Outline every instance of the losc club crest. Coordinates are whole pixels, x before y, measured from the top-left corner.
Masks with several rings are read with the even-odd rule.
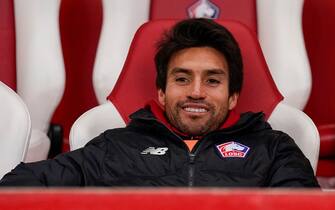
[[[216,19],[219,15],[219,8],[214,4],[208,0],[200,0],[196,2],[188,8],[188,16],[191,18],[203,18]]]
[[[216,145],[216,147],[223,158],[236,157],[240,158],[244,158],[248,152],[250,148],[242,144],[232,141],[230,142],[225,143],[218,145]]]

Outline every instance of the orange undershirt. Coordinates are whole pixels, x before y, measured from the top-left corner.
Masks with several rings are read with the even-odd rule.
[[[192,150],[197,142],[199,141],[197,140],[184,140],[184,142],[188,147],[190,152],[191,150],[192,152]]]

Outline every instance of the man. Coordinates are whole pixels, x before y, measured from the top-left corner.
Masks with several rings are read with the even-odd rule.
[[[240,115],[234,112],[242,85],[242,59],[238,45],[230,33],[223,27],[211,20],[201,19],[189,19],[177,23],[170,32],[165,35],[159,45],[155,59],[157,71],[158,103],[152,101],[144,108],[131,115],[131,123],[125,128],[108,130],[88,143],[84,148],[57,156],[56,159],[19,165],[1,180],[0,184],[4,186],[22,185],[33,186],[195,186],[236,187],[319,187],[309,162],[290,137],[284,133],[272,130],[268,123],[264,121],[263,113],[245,113]]]

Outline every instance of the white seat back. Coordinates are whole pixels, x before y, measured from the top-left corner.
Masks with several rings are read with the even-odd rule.
[[[309,98],[312,84],[311,72],[304,41],[302,26],[302,15],[304,0],[257,0],[257,11],[258,33],[259,40],[272,76],[278,88],[284,97],[284,102],[301,110],[303,110]]]
[[[286,104],[284,102],[280,102],[276,107],[270,116],[268,120],[271,125],[273,129],[280,130],[286,133],[291,136],[307,158],[308,158],[315,173],[316,173],[317,166],[319,154],[320,142],[320,137],[317,129],[315,125],[311,119],[303,112],[296,108]]]
[[[16,39],[17,79],[17,91],[27,106],[31,115],[32,127],[31,139],[27,155],[26,162],[36,161],[46,159],[50,148],[50,141],[47,134],[52,116],[60,101],[64,91],[65,83],[65,74],[59,27],[59,16],[60,0],[14,0]]]
[[[29,142],[30,133],[31,129],[31,125],[30,118],[28,110],[26,106],[19,96],[12,90],[7,86],[4,83],[0,82],[0,146],[0,178],[2,178],[4,174],[8,172],[12,169],[19,163],[24,160]]]
[[[70,144],[70,150],[74,150],[82,147],[92,139],[97,136],[101,133],[108,129],[115,128],[124,127],[125,123],[117,110],[113,104],[109,100],[107,103],[97,106],[89,110],[80,116],[75,122],[71,128],[69,140]]]
[[[118,78],[127,55],[130,44],[133,36],[139,26],[148,20],[149,14],[150,0],[144,0],[139,1],[129,0],[102,0],[103,6],[103,23],[98,47],[94,66],[93,77],[93,85],[99,104],[106,103],[106,97],[113,88]]]

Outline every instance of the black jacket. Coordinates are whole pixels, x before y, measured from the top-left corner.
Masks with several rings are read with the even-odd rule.
[[[54,159],[34,163],[20,164],[0,181],[0,185],[5,186],[136,186],[200,186],[235,187],[317,187],[318,185],[309,162],[291,138],[283,132],[272,130],[268,123],[263,120],[263,114],[244,113],[235,125],[228,128],[212,132],[204,136],[195,146],[191,152],[182,139],[157,120],[149,110],[142,109],[131,116],[132,122],[125,128],[108,130],[92,140],[83,148],[67,153],[61,154]]]

